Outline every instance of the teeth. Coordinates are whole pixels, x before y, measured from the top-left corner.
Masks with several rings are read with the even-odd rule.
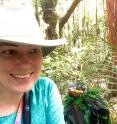
[[[27,78],[31,75],[29,74],[24,75],[20,74],[16,74],[12,75],[13,77],[23,79],[23,78]]]

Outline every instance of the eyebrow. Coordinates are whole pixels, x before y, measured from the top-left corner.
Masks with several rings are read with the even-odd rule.
[[[0,42],[0,47],[5,46],[14,46],[16,47],[19,46],[13,43],[4,42]]]

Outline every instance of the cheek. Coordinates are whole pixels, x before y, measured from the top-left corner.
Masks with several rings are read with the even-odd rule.
[[[41,72],[42,65],[43,61],[42,57],[40,57],[33,59],[35,61],[33,61],[35,65],[35,69],[39,72]]]
[[[13,69],[13,63],[12,65],[10,61],[4,61],[0,59],[0,74],[1,78],[0,76],[0,82],[4,82],[3,83],[5,82],[4,86],[5,85],[9,83],[7,82],[11,80],[10,74],[9,76],[10,73]]]
[[[1,70],[6,71],[4,70],[10,71],[13,67],[14,65],[15,67],[15,63],[12,61],[8,59],[7,60],[1,59],[0,60],[0,71],[3,71]]]

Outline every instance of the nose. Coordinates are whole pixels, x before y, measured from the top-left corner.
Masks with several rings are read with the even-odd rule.
[[[26,67],[30,65],[31,64],[33,60],[31,59],[29,55],[25,54],[20,54],[17,58],[17,65],[22,67]]]

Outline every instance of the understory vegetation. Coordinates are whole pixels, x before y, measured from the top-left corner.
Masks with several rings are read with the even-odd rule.
[[[101,15],[101,17],[97,16],[98,11],[96,9],[95,19],[90,17],[87,13],[83,14],[82,19],[77,16],[77,20],[75,15],[72,16],[72,21],[74,17],[75,18],[71,25],[70,19],[64,29],[64,31],[63,36],[67,38],[68,44],[56,48],[48,57],[44,58],[44,63],[43,74],[41,75],[51,77],[56,83],[57,84],[63,99],[64,101],[64,96],[66,95],[67,91],[68,84],[73,83],[81,82],[86,83],[89,87],[93,87],[103,89],[103,91],[102,95],[108,102],[111,115],[112,124],[117,124],[117,97],[116,99],[117,93],[117,67],[116,62],[114,59],[114,46],[112,46],[108,40],[108,29],[106,16],[107,16],[105,11],[103,18]]]

